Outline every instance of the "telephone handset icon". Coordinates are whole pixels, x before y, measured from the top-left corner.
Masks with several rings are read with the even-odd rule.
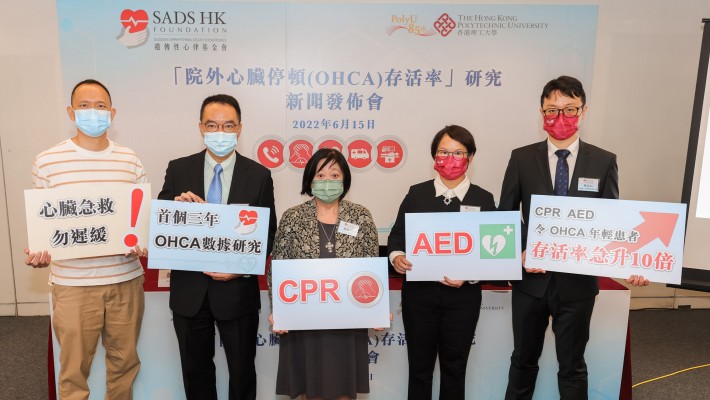
[[[262,148],[262,152],[266,159],[273,163],[278,163],[280,162],[279,158],[275,157],[279,152],[278,147],[277,149],[274,145],[270,148],[266,147]]]

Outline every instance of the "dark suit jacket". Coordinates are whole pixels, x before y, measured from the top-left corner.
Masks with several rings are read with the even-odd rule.
[[[176,270],[171,272],[170,307],[173,312],[185,317],[193,317],[197,312],[207,294],[212,313],[216,318],[226,320],[236,318],[258,310],[260,306],[260,297],[257,277],[239,278],[224,282],[216,281],[201,272],[183,271]],[[251,206],[271,208],[268,239],[267,254],[271,251],[276,225],[273,182],[270,171],[261,165],[237,153],[232,181],[228,198],[228,204],[247,204]],[[204,199],[204,168],[206,149],[202,152],[170,161],[166,171],[165,182],[157,199],[172,200],[181,193],[190,191]]]
[[[524,249],[527,242],[528,221],[530,210],[531,194],[554,195],[547,150],[547,140],[513,150],[504,178],[499,207],[500,211],[519,210],[522,203],[522,244]],[[580,141],[578,154],[567,196],[617,199],[619,194],[618,189],[618,170],[616,160],[616,155],[595,146]],[[523,281],[512,281],[515,288],[538,298],[543,296],[552,275],[556,277],[560,298],[564,301],[573,301],[591,298],[598,294],[598,278],[594,276],[549,272],[542,274],[530,274],[523,271]],[[578,178],[590,178],[599,179],[599,192],[578,191]]]

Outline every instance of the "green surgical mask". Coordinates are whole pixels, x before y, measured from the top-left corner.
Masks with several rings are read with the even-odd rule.
[[[326,203],[331,203],[338,199],[342,194],[344,190],[342,180],[314,180],[312,184],[312,194],[320,200]]]

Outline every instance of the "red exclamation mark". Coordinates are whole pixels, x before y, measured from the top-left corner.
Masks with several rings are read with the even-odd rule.
[[[143,193],[142,189],[137,188],[132,191],[131,196],[131,228],[135,228],[140,209],[143,197]],[[138,243],[138,237],[134,234],[127,234],[124,239],[124,243],[129,247],[135,247]]]

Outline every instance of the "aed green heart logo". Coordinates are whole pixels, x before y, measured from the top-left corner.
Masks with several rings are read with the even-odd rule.
[[[479,227],[480,239],[481,259],[513,259],[516,257],[515,250],[515,226],[510,224],[481,224]]]

